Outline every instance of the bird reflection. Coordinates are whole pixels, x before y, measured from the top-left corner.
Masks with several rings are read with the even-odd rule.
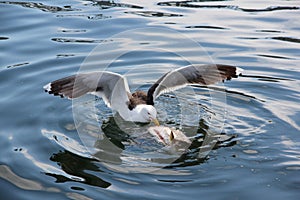
[[[64,172],[73,176],[82,178],[83,179],[71,178],[58,174],[50,173],[46,173],[46,175],[56,178],[56,182],[60,183],[69,182],[69,181],[74,182],[79,182],[94,186],[105,188],[109,187],[112,184],[106,181],[105,181],[98,176],[92,174],[95,174],[95,172],[100,173],[104,171],[100,170],[98,166],[93,163],[97,160],[95,160],[87,158],[84,158],[80,156],[74,154],[68,151],[61,151],[57,153],[55,153],[51,156],[50,160],[57,163],[61,168]],[[90,171],[92,173],[87,173]]]
[[[57,163],[61,170],[71,176],[67,176],[63,174],[53,173],[45,173],[47,175],[55,178],[57,183],[72,182],[78,182],[103,188],[108,188],[111,184],[101,178],[101,173],[106,173],[100,169],[98,163],[103,162],[120,166],[124,165],[122,160],[122,156],[127,156],[128,150],[128,144],[134,140],[131,136],[120,129],[117,125],[113,117],[111,117],[107,122],[103,123],[102,127],[101,127],[104,133],[104,137],[95,141],[95,146],[99,151],[93,154],[94,159],[76,155],[76,152],[71,152],[66,150],[55,153],[51,156],[50,160]],[[171,162],[167,159],[158,157],[150,159],[152,163],[160,163],[163,169],[170,169],[180,167],[191,166],[200,164],[208,160],[208,156],[199,157],[199,153],[203,150],[203,145],[210,146],[209,149],[217,149],[223,147],[227,147],[235,145],[237,141],[236,139],[236,135],[229,135],[224,133],[211,135],[211,131],[204,119],[200,119],[197,131],[197,135],[191,138],[192,142],[186,152],[179,156]],[[57,137],[60,141],[63,137]],[[68,141],[73,139],[68,138]],[[112,142],[115,145],[111,145]]]
[[[200,164],[207,160],[209,156],[199,156],[200,151],[204,151],[203,149],[203,145],[208,146],[207,151],[209,151],[212,149],[218,149],[222,147],[227,147],[235,145],[238,141],[234,138],[238,137],[235,135],[223,133],[215,133],[211,131],[209,125],[204,119],[200,119],[198,124],[197,135],[190,137],[192,142],[188,149],[176,159],[169,163],[169,159],[153,158],[151,160],[152,162],[163,163],[167,164],[165,168],[180,167],[195,165]],[[105,139],[99,140],[96,141],[95,146],[104,150],[94,155],[101,160],[109,158],[111,162],[121,164],[122,162],[120,158],[124,153],[123,151],[131,145],[136,146],[141,146],[141,148],[150,148],[143,146],[143,141],[136,140],[138,138],[133,138],[119,127],[115,121],[112,116],[107,122],[102,125],[102,129],[105,135]],[[104,148],[108,140],[115,145],[113,145],[109,145],[109,149]],[[151,145],[150,151],[156,148],[160,148],[163,146],[155,146]],[[193,128],[187,127],[183,127],[183,130],[188,130]],[[118,152],[115,147],[113,150],[110,147],[116,145]],[[110,155],[104,156],[105,152]],[[147,138],[148,141],[150,138]]]

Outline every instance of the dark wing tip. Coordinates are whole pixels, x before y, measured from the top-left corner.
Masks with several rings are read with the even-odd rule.
[[[52,87],[52,83],[50,83],[48,84],[43,87],[45,92],[47,92],[49,94],[56,96],[60,96],[62,98],[66,98],[64,97],[71,98],[70,96],[66,96],[62,93],[57,90],[53,90]]]
[[[55,96],[59,96],[62,98],[66,97],[67,98],[73,98],[73,90],[74,82],[75,78],[73,77],[69,77],[61,79],[49,83],[43,87],[44,91]]]
[[[218,64],[216,65],[218,69],[218,72],[219,70],[221,76],[223,80],[222,80],[224,83],[224,80],[231,80],[233,78],[238,78],[242,73],[243,69],[240,68],[235,66],[227,65]]]

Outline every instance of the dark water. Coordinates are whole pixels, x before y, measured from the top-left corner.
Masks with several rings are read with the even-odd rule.
[[[300,91],[300,43],[300,9],[298,1],[144,1],[77,1],[0,1],[1,30],[0,35],[0,109],[1,113],[0,128],[0,167],[1,199],[184,199],[264,199],[298,199],[300,195],[300,110],[299,105]],[[123,128],[118,128],[113,119],[110,110],[106,108],[101,100],[96,101],[96,121],[91,115],[74,115],[74,102],[45,94],[41,87],[52,80],[76,73],[80,70],[103,69],[127,75],[132,89],[146,89],[166,71],[191,63],[218,63],[236,65],[244,69],[243,76],[232,81],[217,85],[209,89],[196,87],[182,91],[182,98],[171,98],[181,93],[162,95],[156,104],[163,124],[182,129],[189,136],[196,140],[188,152],[174,162],[157,162],[163,158],[171,158],[175,155],[153,150],[162,148],[144,134],[140,137],[145,125],[130,125],[120,122]],[[199,158],[198,153],[204,143],[202,139],[212,131],[218,133],[218,141],[212,142],[208,155]],[[74,118],[81,117],[87,121],[85,130],[92,134],[82,140],[75,129]],[[100,136],[111,138],[117,148],[102,147]],[[106,151],[96,158],[93,150],[87,151],[82,142]],[[90,102],[82,100],[76,108],[85,109]],[[182,116],[181,105],[188,105]],[[146,170],[150,166],[160,170]],[[131,136],[122,132],[134,132]],[[193,115],[196,106],[198,115]]]

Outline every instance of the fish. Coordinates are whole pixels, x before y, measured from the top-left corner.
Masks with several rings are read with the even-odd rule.
[[[152,135],[153,135],[155,140],[159,143],[163,144],[164,146],[169,147],[173,151],[175,150],[176,152],[181,151],[179,152],[185,151],[188,149],[192,142],[183,132],[172,127],[172,128],[165,126],[161,126],[153,126],[148,128],[148,132]]]

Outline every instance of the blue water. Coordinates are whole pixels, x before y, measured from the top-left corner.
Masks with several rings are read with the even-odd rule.
[[[0,110],[1,114],[0,125],[0,199],[201,199],[298,199],[300,195],[300,134],[300,109],[299,104],[300,92],[300,26],[300,9],[298,1],[243,1],[239,0],[227,1],[95,1],[72,0],[68,1],[0,1],[1,26],[0,31]],[[139,89],[145,90],[165,72],[191,63],[218,63],[236,65],[244,69],[242,77],[210,88],[195,87],[161,96],[156,103],[162,124],[183,130],[187,135],[199,141],[213,130],[220,139],[209,146],[212,151],[200,159],[197,152],[203,143],[197,141],[188,153],[175,162],[167,162],[175,155],[155,150],[163,148],[143,132],[147,125],[130,125],[123,122],[116,126],[111,112],[100,99],[96,99],[96,119],[87,113],[74,116],[74,108],[86,109],[90,102],[84,98],[77,102],[52,96],[44,92],[42,87],[50,81],[85,70],[108,70],[126,75],[132,90]],[[84,139],[75,127],[76,117],[86,120],[87,127],[79,130],[92,134]],[[100,136],[110,138],[116,148],[104,147]],[[181,105],[190,105],[182,116]],[[94,152],[103,150],[103,156]],[[197,115],[192,114],[197,106]]]

